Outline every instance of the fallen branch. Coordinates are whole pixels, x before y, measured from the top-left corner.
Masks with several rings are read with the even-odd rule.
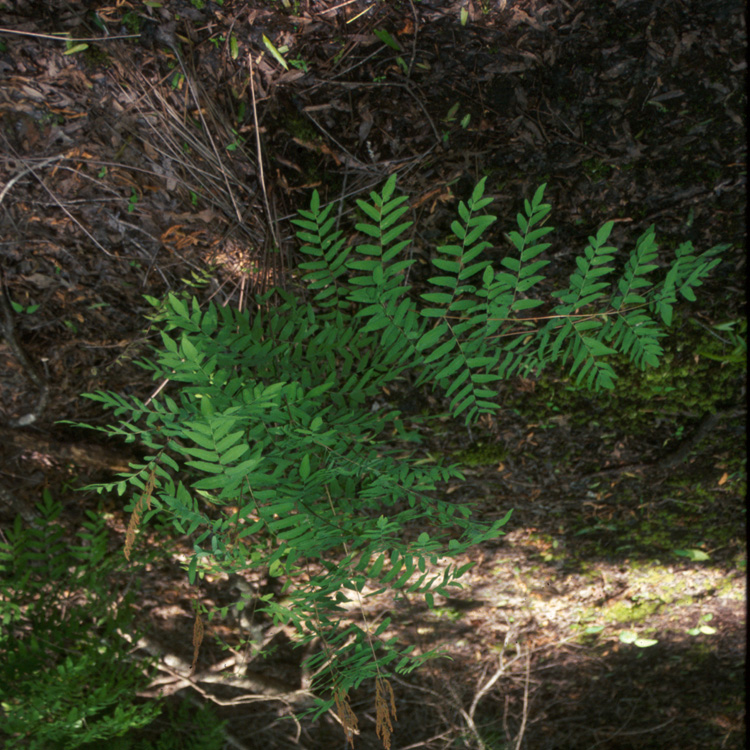
[[[170,675],[175,679],[167,683],[160,679],[151,684],[159,686],[157,690],[148,690],[138,694],[144,697],[162,697],[173,694],[187,687],[191,687],[209,700],[219,705],[225,706],[258,701],[278,700],[288,704],[304,702],[314,697],[310,690],[295,688],[282,681],[259,672],[246,672],[243,676],[220,674],[221,670],[235,663],[236,657],[230,657],[217,664],[190,676],[191,664],[174,654],[167,653],[157,644],[147,637],[142,637],[136,642],[123,631],[120,635],[137,647],[157,658],[157,669]],[[220,684],[250,691],[250,693],[227,700],[220,699],[201,688],[198,683]]]

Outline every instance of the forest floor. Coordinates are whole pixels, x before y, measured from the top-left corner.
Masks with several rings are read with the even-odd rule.
[[[576,395],[561,374],[507,382],[499,395],[502,411],[470,433],[449,421],[425,435],[424,451],[465,461],[467,481],[444,491],[471,502],[487,521],[514,509],[505,537],[481,547],[463,590],[433,611],[392,607],[394,633],[424,649],[443,643],[450,655],[397,680],[393,748],[526,748],[538,750],[741,748],[745,738],[745,359],[738,341],[745,333],[746,41],[744,5],[737,1],[472,0],[468,2],[257,2],[253,0],[132,2],[0,0],[0,239],[4,339],[0,340],[0,520],[5,529],[17,511],[28,517],[45,488],[65,504],[64,522],[74,528],[88,508],[108,513],[117,551],[129,521],[121,500],[71,490],[122,469],[128,455],[115,444],[93,444],[89,432],[59,425],[60,419],[104,425],[108,417],[80,394],[104,389],[145,398],[155,385],[133,362],[155,341],[144,296],[189,289],[238,306],[270,284],[294,285],[299,253],[289,220],[317,188],[324,202],[346,198],[341,217],[348,219],[355,197],[379,186],[395,170],[415,220],[413,285],[418,291],[428,278],[432,249],[446,237],[459,200],[484,176],[498,220],[489,257],[500,258],[516,212],[543,182],[556,231],[548,269],[553,280],[571,272],[572,259],[603,221],[616,220],[612,243],[627,250],[651,223],[666,257],[686,239],[702,250],[722,242],[733,245],[694,303],[679,311],[670,344],[671,364],[658,384],[632,373],[609,396]],[[193,599],[220,606],[238,598],[226,580],[190,587],[178,560],[166,560],[148,573],[138,605],[139,620],[165,648],[190,662]],[[295,725],[285,703],[271,700],[217,708],[238,748],[344,747],[343,734],[330,715]],[[350,698],[361,724],[356,748],[376,748],[373,687],[363,684]],[[236,623],[216,621],[207,628],[201,664],[219,662],[237,635]],[[299,656],[280,635],[275,654],[262,670],[291,685],[299,682]],[[389,396],[418,411],[438,406],[434,393],[407,391]]]

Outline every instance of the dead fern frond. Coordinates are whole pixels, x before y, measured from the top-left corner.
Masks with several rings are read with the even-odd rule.
[[[382,741],[383,745],[386,750],[390,750],[391,744],[391,737],[393,730],[391,719],[392,715],[393,721],[397,720],[395,701],[393,690],[391,684],[386,680],[382,678],[376,678],[376,734]]]
[[[358,721],[356,716],[348,701],[348,694],[337,688],[334,692],[334,700],[338,717],[345,731],[350,744],[354,747],[353,736],[359,734]]]
[[[151,499],[155,484],[155,465],[153,465],[149,471],[146,486],[141,496],[141,503],[145,500],[148,509],[151,510]]]
[[[136,503],[130,518],[126,534],[124,553],[126,560],[130,561],[130,555],[135,539],[136,532],[140,521],[142,509],[143,497],[141,496]]]
[[[150,502],[155,484],[155,469],[153,466],[149,472],[146,485],[132,512],[126,533],[125,547],[124,552],[125,558],[129,561],[136,534],[141,518],[143,511],[144,501],[149,511],[151,507]]]
[[[193,636],[193,648],[194,646],[193,660],[191,666],[190,675],[195,673],[200,648],[204,634],[204,627],[200,615],[197,611],[194,623]]]

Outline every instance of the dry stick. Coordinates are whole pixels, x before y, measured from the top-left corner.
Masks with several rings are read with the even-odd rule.
[[[412,97],[423,112],[430,125],[436,140],[435,145],[421,156],[423,157],[430,153],[435,147],[442,146],[442,141],[435,124],[425,106],[412,90],[413,83],[410,81],[406,83],[391,82],[385,83],[357,82],[336,82],[335,85],[340,86],[346,89],[384,87],[382,86],[401,88],[405,89],[408,94]],[[366,59],[352,66],[346,72],[357,67],[370,58],[364,58]],[[320,87],[323,84],[318,84],[307,90],[313,90]],[[333,83],[337,76],[326,82]]]
[[[65,36],[49,34],[45,34],[23,31],[13,30],[5,28],[0,28],[0,34],[8,34],[66,42],[104,42],[121,39],[125,39],[140,38],[141,34],[121,35],[102,37],[81,38],[68,36],[68,32],[59,32]]]
[[[151,401],[157,396],[170,381],[170,379],[166,377],[162,382],[153,392],[144,403],[144,406],[148,406]]]
[[[214,181],[218,189],[223,181],[238,223],[242,224],[242,216],[228,178],[227,171],[217,153],[213,141],[205,123],[203,127],[210,139],[210,149],[185,127],[178,115],[161,93],[155,90],[156,95],[159,99],[161,104],[172,118],[182,126],[181,136],[187,144],[210,164],[221,174],[220,178],[208,171],[200,169],[197,165],[181,161],[179,150],[175,147],[174,142],[167,140],[161,132],[157,130],[153,124],[148,123],[165,144],[168,151],[162,151],[152,144],[156,151],[162,155],[175,160],[187,169],[205,192],[211,195],[214,190],[209,183]],[[224,204],[220,205],[224,208]]]
[[[526,671],[524,686],[523,710],[521,727],[516,742],[516,750],[520,750],[526,726],[528,714],[528,704],[530,675],[530,668],[531,652],[527,648],[526,657]]]
[[[248,54],[252,108],[255,131],[256,148],[258,165],[258,178],[260,182],[263,194],[265,208],[268,219],[268,229],[276,249],[281,256],[281,243],[279,235],[277,231],[277,223],[269,203],[264,173],[263,162],[263,157],[260,138],[260,129],[257,108],[254,80],[254,72],[252,54],[252,50]],[[268,255],[266,251],[264,258],[264,266],[268,265]],[[280,258],[280,271],[283,271],[283,257]]]
[[[371,6],[368,6],[363,10],[355,16],[347,20],[346,23],[349,24],[354,22],[371,10]]]
[[[67,158],[65,154],[61,154],[42,160],[40,163],[27,166],[7,182],[0,193],[0,203],[1,205],[6,195],[15,183],[28,173],[32,173],[36,169],[41,168],[52,162]]]
[[[276,246],[280,248],[280,244],[276,236],[272,213],[270,209],[265,181],[263,163],[257,107],[255,92],[254,77],[254,70],[252,56],[252,50],[248,54],[248,59],[250,71],[250,80],[252,108],[255,130],[257,158],[258,160],[258,175],[264,199],[264,202],[269,223],[269,230],[272,234]]]
[[[382,47],[378,47],[375,51],[371,53],[361,60],[355,63],[348,68],[327,79],[324,83],[331,83],[355,69],[363,65],[372,58],[376,56],[381,51]],[[324,84],[320,83],[312,88],[316,88]],[[372,84],[375,85],[383,85],[381,84]],[[358,43],[355,43],[355,48]]]
[[[164,144],[163,150],[152,141],[151,146],[163,157],[169,160],[173,160],[185,168],[205,193],[211,196],[221,187],[221,181],[214,174],[182,159],[182,154],[173,141],[165,137],[163,130],[153,124],[152,119],[144,109],[138,108],[139,112],[146,123]],[[180,133],[183,139],[204,159],[221,173],[223,168],[221,163],[214,164],[215,155],[194,134],[184,127],[182,120],[157,87],[157,84],[150,84],[140,76],[144,88],[150,89],[162,108],[161,114],[171,118],[181,126]],[[251,231],[245,225],[239,224],[250,237],[252,241],[257,242]],[[231,211],[231,207],[222,203],[218,204],[227,213]],[[134,107],[146,96],[147,92],[135,99]],[[181,181],[187,188],[192,190],[190,185]],[[214,202],[218,202],[214,197]]]
[[[358,0],[344,0],[346,1],[339,4],[326,9],[319,12],[321,16],[335,11],[339,9],[347,6],[357,1]]]
[[[225,170],[216,149],[215,145],[201,113],[201,117],[205,131],[208,135],[214,151],[213,155],[217,160],[219,169],[227,185],[227,189],[236,211],[238,211],[234,197],[228,182]],[[165,378],[146,400],[144,405],[148,406],[151,402],[166,386],[170,382],[170,378]],[[188,83],[190,80],[174,45],[170,45],[177,55]],[[202,150],[203,144],[193,138],[193,146],[198,150]],[[156,91],[161,100],[163,106],[168,106],[165,100],[158,91],[154,85],[151,90]],[[159,153],[163,156],[169,157],[169,153],[159,150],[152,142],[151,146]],[[199,113],[201,112],[201,107],[196,95],[191,86],[191,92],[193,93]],[[174,111],[170,108],[169,110],[174,118]],[[149,119],[144,117],[145,121],[150,125]],[[186,132],[183,136],[190,137],[190,134]],[[211,177],[210,173],[206,173],[207,177]],[[146,96],[145,91],[143,96]]]
[[[0,300],[4,315],[3,333],[11,348],[31,379],[42,391],[39,402],[32,413],[11,422],[11,426],[25,426],[36,421],[46,405],[48,398],[47,384],[40,378],[21,348],[16,342],[12,324],[11,309],[5,297],[5,284],[0,281],[3,293]],[[64,158],[70,158],[65,155],[59,155],[45,160],[36,166],[26,168],[7,183],[0,194],[0,204],[14,183],[27,173],[32,173],[52,198],[56,205],[61,208],[68,216],[94,243],[101,250],[110,257],[120,259],[108,252],[65,207],[39,176],[35,174],[34,169]],[[170,380],[166,379],[151,395],[146,402],[146,406],[165,386]]]
[[[433,742],[434,742],[448,736],[452,731],[449,729],[431,737],[425,740],[416,742],[412,744],[399,748],[399,750],[414,750],[417,748],[431,747]]]
[[[32,173],[52,198],[55,204],[62,209],[68,216],[75,223],[82,229],[103,252],[111,257],[116,257],[107,252],[83,226],[63,205],[57,197],[53,194],[40,177],[36,174],[35,170],[45,166],[50,163],[64,159],[70,159],[74,158],[65,154],[61,154],[42,160],[40,163],[29,166],[25,168],[7,182],[0,194],[0,205],[12,186],[22,177],[26,174]],[[76,174],[78,170],[70,170]]]
[[[478,690],[473,700],[468,713],[472,720],[479,702],[506,670],[506,665],[501,665],[494,674],[485,684],[485,685]]]
[[[222,734],[224,740],[238,750],[249,750],[245,744],[228,732],[225,729]],[[202,709],[206,705],[202,703],[199,698],[192,693],[190,693],[185,697],[192,703]],[[202,689],[194,685],[188,681],[184,680],[187,684],[180,687],[184,687],[191,684],[199,692],[210,699]],[[138,692],[139,697],[155,697],[146,694],[145,692]],[[173,676],[178,674],[166,668],[164,671],[170,672]],[[177,677],[178,681],[181,678]]]
[[[411,77],[416,55],[416,47],[418,39],[419,19],[413,0],[408,0],[414,17],[414,33],[412,43],[412,49],[407,78],[411,79]]]
[[[67,208],[38,175],[33,174],[58,207],[66,214],[71,221],[73,221],[94,244],[99,250],[109,257],[120,261],[124,258],[113,254],[106,250],[101,244]]]
[[[503,650],[500,656],[500,665],[494,674],[477,692],[467,713],[460,705],[459,709],[470,730],[474,735],[481,750],[485,750],[486,746],[482,740],[474,721],[474,716],[478,705],[480,701],[487,693],[497,681],[507,670],[510,665],[521,658],[520,653],[508,663],[504,663],[503,655],[513,634],[513,630],[509,629],[506,633],[504,641]]]
[[[366,172],[372,172],[376,170],[373,167],[364,163],[358,159],[350,152],[325,128],[307,111],[303,110],[304,113],[313,124],[320,131],[339,148],[341,159],[346,166],[352,166]]]
[[[229,676],[215,673],[215,665],[190,677],[191,665],[175,654],[165,653],[156,642],[145,636],[136,641],[128,633],[118,630],[119,634],[137,649],[142,649],[159,659],[157,668],[173,677],[174,681],[165,685],[160,679],[157,684],[161,683],[169,694],[179,691],[188,686],[193,688],[211,701],[223,706],[234,705],[241,703],[265,701],[280,701],[288,705],[305,700],[313,695],[309,690],[292,688],[281,681],[258,672],[249,673],[245,677]],[[219,699],[200,687],[199,682],[226,685],[252,691],[248,694],[227,700]],[[166,664],[167,659],[173,667]]]
[[[182,160],[180,152],[172,140],[166,138],[162,130],[154,125],[145,110],[139,109],[143,119],[153,131],[157,138],[164,142],[164,151],[152,143],[152,147],[165,158],[174,160],[186,168],[201,187],[206,194],[213,195],[221,186],[221,180],[217,181],[214,188],[206,182],[216,180],[215,175],[208,171],[201,169],[196,165]],[[226,181],[226,175],[221,162],[215,163],[215,154],[188,130],[184,127],[182,119],[156,86],[144,81],[144,86],[149,89],[157,99],[162,109],[161,115],[170,117],[182,126],[180,132],[184,140],[204,159],[221,173]],[[244,291],[247,285],[247,277],[243,275],[241,282],[240,300],[239,309],[242,310]],[[238,224],[250,237],[252,242],[259,242],[248,227],[240,222]],[[216,296],[227,280],[208,298],[208,302]],[[230,212],[230,207],[220,202],[220,206],[226,213]],[[136,100],[137,103],[145,94]],[[222,305],[228,304],[228,299]],[[210,109],[210,100],[208,104]]]
[[[336,223],[335,227],[335,231],[339,231],[340,224],[343,212],[344,206],[344,198],[346,191],[347,184],[349,172],[349,166],[345,164],[344,174],[342,184],[342,191],[341,195],[339,199],[339,206],[338,210]]]
[[[678,717],[675,716],[658,725],[644,729],[625,731],[617,730],[615,733],[591,746],[591,750],[605,743],[609,743],[613,738],[620,736],[632,736],[653,733],[676,721]]]
[[[479,732],[472,718],[463,707],[463,706],[458,705],[459,711],[464,719],[469,730],[476,740],[479,750],[488,750],[487,747],[483,741]]]

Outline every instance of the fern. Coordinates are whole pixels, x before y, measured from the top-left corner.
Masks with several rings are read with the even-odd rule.
[[[185,698],[175,704],[166,701],[161,715],[145,728],[131,731],[120,737],[115,738],[108,743],[108,750],[220,750],[230,744],[225,737],[224,731],[228,722],[220,720],[209,704],[201,705],[197,707]],[[101,745],[96,743],[81,746],[80,750],[100,750]],[[157,738],[149,741],[148,736]]]
[[[0,736],[5,736],[7,747],[48,748],[77,748],[89,743],[100,744],[151,722],[160,710],[159,704],[136,705],[135,691],[146,683],[140,670],[127,659],[128,646],[115,631],[129,628],[131,619],[130,598],[120,603],[114,614],[106,577],[122,566],[108,554],[107,535],[103,521],[91,513],[81,533],[81,545],[70,545],[57,522],[62,507],[46,490],[42,502],[37,505],[41,517],[35,525],[25,529],[19,516],[6,534],[8,541],[0,544],[0,705],[4,714]]]
[[[395,175],[367,201],[357,201],[363,219],[355,228],[366,240],[351,250],[316,192],[296,223],[306,259],[299,267],[312,300],[277,289],[257,298],[252,313],[170,296],[156,307],[163,346],[141,365],[171,385],[148,402],[104,392],[86,395],[112,410],[117,422],[103,431],[143,445],[150,454],[119,479],[98,489],[135,494],[128,508],[143,514],[142,524],[157,514],[170,519],[178,533],[194,535],[194,554],[186,566],[190,581],[212,572],[260,568],[284,579],[285,602],[265,596],[260,603],[275,622],[292,622],[302,644],[320,638],[324,649],[307,660],[319,695],[316,713],[345,704],[346,690],[391,671],[406,672],[437,652],[416,656],[391,634],[387,617],[375,628],[355,624],[342,616],[343,602],[384,590],[422,595],[431,607],[435,593],[447,595],[470,566],[454,562],[472,546],[501,534],[511,512],[490,525],[476,521],[469,506],[445,502],[436,491],[441,483],[464,477],[456,466],[418,461],[402,446],[420,441],[418,418],[409,428],[396,408],[376,408],[376,399],[406,371],[446,392],[449,414],[470,424],[496,408],[496,382],[561,361],[587,389],[614,388],[615,374],[606,356],[621,351],[641,369],[659,364],[663,323],[668,324],[678,294],[690,300],[726,245],[696,255],[684,244],[659,284],[648,278],[659,266],[652,228],[639,239],[618,279],[615,269],[616,248],[607,244],[614,224],[608,221],[588,242],[566,287],[544,299],[533,295],[545,280],[549,206],[543,202],[545,185],[537,190],[508,236],[514,251],[496,269],[481,255],[490,244],[483,236],[497,218],[485,212],[490,203],[481,180],[451,226],[456,240],[437,248],[432,289],[416,296],[405,280],[410,266],[406,197],[395,195]],[[150,496],[150,509],[143,510],[143,494]]]

